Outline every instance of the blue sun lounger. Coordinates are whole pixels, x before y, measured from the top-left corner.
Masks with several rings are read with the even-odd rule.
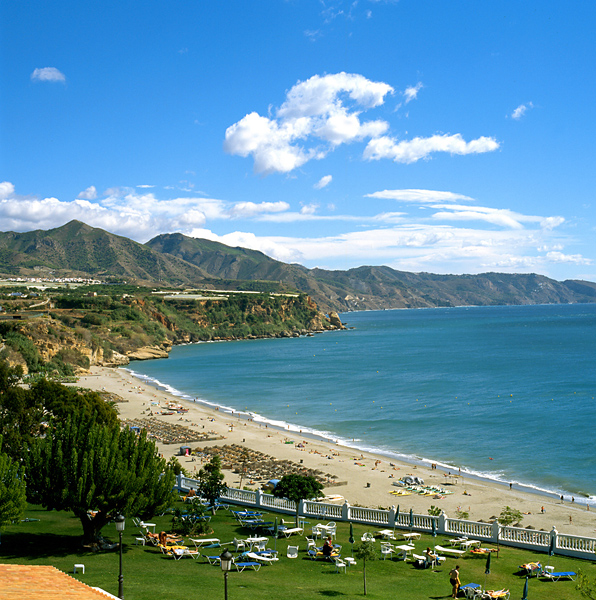
[[[241,572],[247,568],[251,568],[256,571],[260,570],[261,564],[262,563],[257,562],[249,561],[251,562],[234,562],[234,565],[239,572]]]
[[[479,597],[482,595],[482,589],[480,584],[474,583],[470,583],[459,587],[459,590],[464,593],[465,598],[471,599]]]
[[[558,572],[543,570],[541,576],[545,578],[553,581],[557,581],[560,579],[566,579],[575,580],[577,577],[577,573],[568,571],[569,572]]]

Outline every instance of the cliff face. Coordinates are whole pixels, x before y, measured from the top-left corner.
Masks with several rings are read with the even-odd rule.
[[[0,357],[13,364],[21,364],[26,372],[54,370],[66,372],[86,370],[90,365],[117,366],[136,360],[167,358],[173,345],[204,340],[226,340],[297,336],[316,332],[343,328],[337,315],[326,316],[319,312],[311,299],[303,295],[238,294],[207,299],[199,295],[158,295],[144,289],[134,294],[118,292],[117,288],[109,288],[109,294],[84,294],[76,291],[47,298],[44,307],[53,306],[48,313],[26,313],[26,300],[21,301],[20,320],[0,322],[0,330],[4,343],[0,351]],[[11,309],[19,308],[18,301],[13,301]]]

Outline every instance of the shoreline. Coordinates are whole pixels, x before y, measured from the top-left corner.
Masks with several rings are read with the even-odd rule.
[[[203,399],[193,398],[150,376],[135,371],[129,366],[119,367],[124,370],[143,383],[168,393],[182,401],[195,405],[200,404],[207,408],[223,412],[237,418],[249,421],[254,420],[280,432],[296,434],[306,438],[325,443],[341,446],[356,453],[363,452],[390,460],[410,465],[414,468],[421,467],[430,468],[431,464],[436,465],[437,470],[449,475],[456,470],[460,476],[503,487],[504,490],[509,486],[509,482],[482,474],[465,470],[461,471],[459,467],[435,460],[400,453],[396,451],[370,447],[359,447],[358,443],[350,440],[305,427],[301,429],[299,425],[264,417],[249,410],[238,410],[228,406],[215,404]],[[596,504],[590,502],[591,497],[578,495],[576,499],[570,492],[544,489],[517,481],[512,481],[516,488],[527,493],[560,501],[561,495],[569,504],[574,497],[574,504],[586,506],[588,504],[596,510]]]
[[[469,512],[470,520],[491,520],[507,505],[524,513],[521,527],[550,530],[554,525],[559,532],[593,537],[596,525],[596,510],[581,502],[561,501],[558,495],[516,484],[510,490],[507,484],[468,473],[459,473],[456,468],[442,465],[431,468],[430,461],[388,456],[381,451],[360,450],[307,431],[287,429],[264,420],[253,420],[254,415],[248,411],[238,412],[177,394],[141,375],[133,374],[129,368],[91,367],[90,374],[79,377],[78,386],[115,394],[125,400],[117,404],[122,419],[144,419],[154,407],[171,402],[177,404],[183,403],[188,413],[151,416],[164,424],[180,425],[202,434],[207,422],[210,431],[221,439],[188,443],[193,448],[235,444],[274,456],[279,460],[288,460],[332,475],[338,480],[347,484],[325,487],[324,494],[343,496],[350,504],[372,507],[400,505],[400,511],[412,509],[419,514],[426,514],[431,505],[437,506],[454,518],[457,508]],[[389,493],[400,490],[391,484],[407,474],[423,478],[426,484],[442,487],[451,493],[442,498],[414,494],[398,496]],[[157,441],[158,449],[167,459],[177,454],[182,443],[165,444]],[[182,456],[178,460],[191,475],[201,467],[200,460]],[[225,469],[226,484],[237,488],[239,475]]]

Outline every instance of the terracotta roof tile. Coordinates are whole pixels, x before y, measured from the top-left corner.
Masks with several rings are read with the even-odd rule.
[[[22,600],[26,598],[38,600],[107,600],[114,597],[109,594],[93,588],[77,580],[52,566],[40,565],[30,565],[0,564],[0,593],[2,600]]]

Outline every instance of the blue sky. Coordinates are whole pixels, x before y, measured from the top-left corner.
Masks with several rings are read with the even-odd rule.
[[[0,9],[0,231],[52,229],[74,218],[143,243],[160,233],[175,232],[257,249],[275,258],[312,267],[344,269],[367,264],[387,265],[400,270],[442,273],[537,272],[558,279],[576,278],[596,280],[595,42],[596,4],[589,2],[553,2],[389,0],[323,1],[318,0],[86,2],[4,1]]]

